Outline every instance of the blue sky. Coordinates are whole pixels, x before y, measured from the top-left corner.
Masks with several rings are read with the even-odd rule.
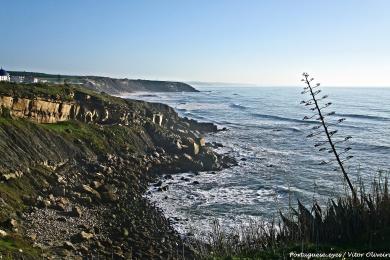
[[[320,1],[288,0],[207,0],[122,1],[74,0],[61,1],[43,0],[36,1],[26,0],[0,1],[0,19],[1,25],[0,48],[0,65],[10,70],[23,70],[65,74],[94,75],[135,78],[190,81],[251,83],[261,85],[298,85],[301,73],[307,71],[313,74],[325,85],[355,86],[390,86],[390,1],[382,0],[324,0]]]

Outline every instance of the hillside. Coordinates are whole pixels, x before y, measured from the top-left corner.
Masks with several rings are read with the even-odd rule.
[[[209,170],[217,170],[235,164],[234,160],[215,153],[204,141],[203,134],[217,130],[216,126],[179,117],[173,109],[163,104],[121,99],[89,90],[79,86],[61,85],[0,83],[0,255],[9,255],[15,258],[40,259],[44,256],[63,257],[88,256],[113,257],[117,259],[150,259],[158,256],[167,259],[176,254],[179,249],[189,256],[194,254],[182,241],[159,211],[144,198],[147,187],[158,175],[165,174],[166,178],[173,178],[170,174],[187,171],[197,172]],[[156,184],[162,192],[170,187]]]
[[[90,89],[100,92],[104,92],[117,95],[123,93],[135,92],[139,91],[148,92],[197,92],[197,90],[188,84],[180,82],[166,81],[159,81],[135,79],[119,79],[107,77],[91,76],[81,76],[59,75],[32,72],[10,71],[9,73],[13,76],[26,76],[35,77],[50,83],[62,83],[66,82],[69,84],[79,84]]]

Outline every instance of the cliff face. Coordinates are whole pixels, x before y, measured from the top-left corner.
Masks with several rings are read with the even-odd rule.
[[[113,249],[115,259],[151,259],[159,256],[165,259],[173,258],[177,249],[185,246],[163,217],[143,196],[148,184],[156,174],[164,174],[188,171],[196,172],[220,169],[232,165],[234,161],[217,154],[206,145],[202,134],[218,130],[213,124],[206,124],[179,117],[172,107],[162,104],[122,99],[72,86],[44,85],[23,85],[0,83],[0,230],[6,234],[9,243],[25,245],[24,252],[36,252],[35,258],[40,259],[40,252],[58,257],[82,255],[86,252],[112,257]],[[32,244],[40,244],[40,249],[33,249]],[[2,252],[2,240],[0,236],[0,255]]]
[[[8,112],[11,117],[22,118],[27,118],[33,121],[40,123],[55,123],[69,120],[75,117],[80,111],[80,106],[75,103],[67,102],[49,101],[51,100],[37,99],[33,100],[25,98],[20,98],[8,96],[0,96],[0,113],[6,113]]]

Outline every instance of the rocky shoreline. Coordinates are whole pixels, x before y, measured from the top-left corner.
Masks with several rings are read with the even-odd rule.
[[[66,86],[56,86],[51,89],[73,96],[69,101],[75,106],[87,108],[66,117],[62,112],[47,111],[41,107],[15,105],[15,100],[26,100],[26,89],[17,94],[14,86],[11,106],[2,105],[0,121],[0,203],[0,227],[1,233],[0,244],[6,240],[8,246],[0,253],[27,258],[68,258],[73,259],[97,256],[118,259],[175,259],[184,254],[187,258],[194,258],[196,253],[184,243],[161,212],[143,196],[149,184],[162,174],[172,174],[184,172],[216,171],[236,164],[235,160],[215,153],[203,138],[205,133],[219,131],[215,125],[179,117],[173,109],[165,105],[116,98]],[[36,93],[36,86],[24,86],[30,89],[29,98],[60,103],[65,97],[48,98],[44,93]],[[8,87],[0,86],[0,96],[10,96]],[[95,115],[92,120],[84,120],[89,112]],[[41,124],[43,118],[52,124]],[[59,122],[55,117],[67,119]],[[162,191],[167,187],[161,186]]]

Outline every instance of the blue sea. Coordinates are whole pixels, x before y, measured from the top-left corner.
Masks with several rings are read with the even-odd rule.
[[[206,172],[176,174],[173,180],[165,181],[169,186],[169,190],[165,192],[158,192],[151,186],[148,195],[149,199],[162,209],[166,216],[171,219],[176,229],[183,234],[205,231],[216,218],[225,227],[232,227],[247,223],[252,220],[269,220],[288,208],[289,204],[296,205],[298,199],[308,205],[314,200],[324,204],[330,199],[344,193],[348,189],[336,164],[318,165],[322,161],[334,159],[328,151],[320,152],[314,146],[315,142],[323,140],[322,135],[312,139],[305,138],[316,124],[316,120],[307,122],[302,120],[304,116],[313,114],[308,108],[298,103],[302,100],[311,98],[301,94],[302,89],[297,87],[266,87],[210,85],[195,85],[200,93],[139,93],[128,95],[129,98],[165,103],[175,108],[180,115],[206,122],[212,122],[229,130],[207,135],[207,141],[222,143],[224,147],[217,148],[218,152],[235,157],[240,165],[213,174]],[[353,148],[346,155],[355,156],[344,163],[354,183],[361,178],[368,188],[372,180],[389,172],[390,152],[390,88],[325,88],[321,92],[330,96],[325,101],[334,103],[326,111],[335,111],[337,115],[327,118],[331,121],[341,118],[347,118],[344,122],[331,130],[339,130],[334,140],[341,140],[347,136],[354,137],[346,143],[338,145],[340,150],[349,147]],[[194,185],[193,181],[198,181],[199,185]],[[188,177],[190,181],[181,180]]]

